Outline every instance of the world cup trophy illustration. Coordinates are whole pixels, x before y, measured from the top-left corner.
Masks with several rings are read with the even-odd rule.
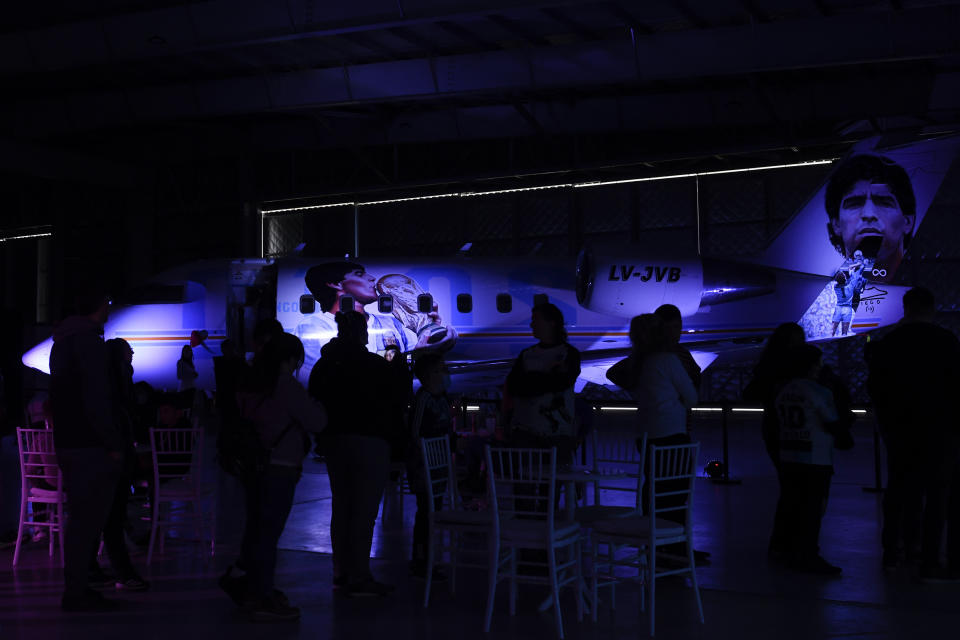
[[[403,326],[414,332],[420,338],[428,334],[427,343],[432,344],[443,340],[447,334],[446,328],[438,324],[428,313],[420,311],[418,307],[418,298],[425,293],[415,280],[405,275],[399,274],[390,274],[382,277],[378,280],[376,287],[378,294],[392,296],[394,302],[393,307],[393,313]]]

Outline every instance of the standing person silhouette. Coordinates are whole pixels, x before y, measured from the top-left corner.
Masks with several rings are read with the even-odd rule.
[[[96,552],[99,534],[106,523],[123,466],[125,445],[113,411],[107,360],[107,351],[102,338],[103,327],[109,315],[110,301],[103,288],[88,280],[75,293],[75,314],[66,318],[55,328],[50,359],[50,391],[55,447],[65,489],[70,498],[70,515],[65,528],[64,569],[65,587],[61,605],[65,611],[85,611],[108,610],[115,604],[88,587],[88,571],[90,559]]]
[[[507,390],[514,403],[511,419],[511,443],[521,447],[546,447],[557,446],[561,464],[570,464],[576,444],[574,400],[574,385],[580,373],[580,353],[567,340],[563,315],[559,308],[550,303],[540,303],[532,309],[530,327],[538,343],[520,352],[506,381]]]
[[[960,519],[949,527],[948,567],[941,566],[940,551],[944,528],[949,513],[956,513],[957,502],[952,508],[950,495],[951,479],[958,464],[958,420],[952,403],[960,382],[957,364],[960,359],[960,342],[952,332],[935,324],[935,298],[929,290],[917,286],[903,295],[904,316],[898,325],[883,338],[866,344],[865,355],[869,370],[868,389],[877,412],[878,424],[888,452],[888,486],[884,496],[883,567],[893,570],[920,547],[920,580],[931,582],[960,580]]]
[[[339,333],[322,348],[320,358],[310,373],[309,394],[322,402],[329,413],[329,426],[323,439],[332,496],[332,513],[330,525],[334,570],[333,586],[347,596],[385,596],[393,591],[393,587],[375,580],[370,568],[370,554],[374,528],[390,466],[390,443],[406,398],[402,381],[393,366],[383,358],[367,350],[367,318],[359,311],[344,311],[335,315]]]

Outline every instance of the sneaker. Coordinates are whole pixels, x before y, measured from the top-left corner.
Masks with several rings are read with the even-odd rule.
[[[114,586],[117,581],[117,577],[109,574],[99,567],[95,569],[88,571],[88,586],[93,589],[106,589]]]
[[[811,558],[795,561],[790,564],[791,568],[800,572],[821,575],[838,575],[842,573],[842,568],[832,565],[819,555]]]
[[[285,602],[285,598],[281,599],[275,595],[261,601],[249,609],[251,620],[255,622],[290,622],[299,620],[301,614],[299,608],[291,606],[289,602]]]
[[[218,580],[218,585],[237,606],[243,607],[245,603],[245,597],[247,592],[248,580],[246,575],[240,576],[232,575],[234,568],[232,565]]]
[[[116,589],[136,592],[140,592],[149,590],[150,585],[148,581],[137,575],[122,580],[118,579],[115,584]]]
[[[953,569],[953,570],[942,567],[922,567],[919,572],[919,581],[925,584],[947,584],[960,583],[960,571]]]
[[[372,579],[370,579],[362,582],[346,585],[343,590],[345,594],[350,597],[373,597],[378,596],[382,597],[390,594],[395,590],[394,586],[378,582]]]
[[[61,607],[63,611],[70,612],[101,612],[112,611],[118,608],[118,602],[107,599],[100,593],[92,589],[88,588],[81,595],[73,596],[64,595],[61,602]]]

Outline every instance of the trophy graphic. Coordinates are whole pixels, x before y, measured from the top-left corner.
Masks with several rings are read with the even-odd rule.
[[[418,297],[425,293],[418,283],[408,276],[400,274],[390,274],[382,277],[378,280],[376,287],[378,294],[392,296],[394,302],[393,307],[393,313],[403,326],[411,330],[421,339],[425,334],[429,336],[427,342],[433,344],[445,338],[448,330],[435,322],[427,312],[420,311],[418,307]]]

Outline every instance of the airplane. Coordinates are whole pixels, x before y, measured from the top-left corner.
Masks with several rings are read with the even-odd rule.
[[[640,253],[626,246],[612,253],[586,249],[576,258],[482,258],[370,259],[287,257],[272,259],[204,260],[168,270],[116,300],[103,337],[126,339],[134,349],[135,380],[145,380],[158,389],[176,389],[176,363],[185,344],[194,347],[198,389],[214,389],[213,361],[223,340],[230,337],[245,353],[252,350],[252,327],[262,318],[274,318],[304,342],[307,359],[297,375],[305,384],[321,347],[336,334],[332,310],[352,307],[367,313],[371,350],[384,354],[391,343],[401,352],[429,349],[443,350],[455,378],[454,391],[475,390],[499,385],[519,351],[534,343],[529,325],[532,306],[546,300],[558,306],[564,314],[570,343],[582,353],[583,365],[577,391],[589,382],[606,385],[605,369],[629,353],[629,319],[667,303],[678,306],[684,319],[683,339],[704,369],[722,353],[755,344],[782,322],[799,322],[813,341],[859,334],[895,323],[902,316],[901,299],[907,288],[888,284],[960,148],[960,137],[942,137],[881,149],[877,138],[866,141],[836,162],[827,180],[785,226],[762,256],[736,261],[703,257]],[[23,354],[23,364],[47,373],[52,340],[47,339]],[[850,171],[867,155],[884,168],[865,178]],[[838,212],[828,216],[831,194]]]

